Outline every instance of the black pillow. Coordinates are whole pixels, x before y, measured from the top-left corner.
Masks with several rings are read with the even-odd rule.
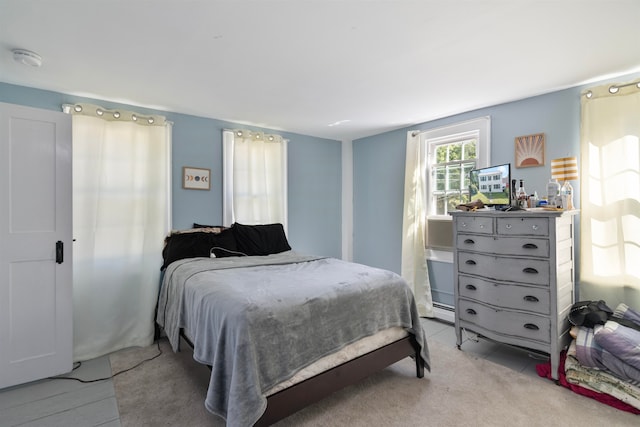
[[[279,223],[274,224],[256,225],[246,225],[234,223],[230,230],[234,231],[238,250],[248,255],[266,255],[278,253],[289,250],[291,250],[284,231],[283,225]]]
[[[214,228],[222,230],[226,229],[225,228],[225,227],[218,225],[206,225],[195,223],[193,223],[193,228]]]
[[[167,237],[165,246],[162,253],[163,255],[164,263],[161,269],[165,269],[173,262],[181,259],[199,257],[210,257],[211,249],[217,257],[236,256],[241,255],[238,250],[236,243],[234,232],[230,229],[226,229],[219,233],[201,232],[194,232],[173,234]]]

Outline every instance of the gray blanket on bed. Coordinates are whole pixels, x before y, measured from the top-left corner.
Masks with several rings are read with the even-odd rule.
[[[301,369],[355,341],[390,327],[399,326],[414,334],[421,347],[421,356],[429,370],[429,354],[412,292],[404,280],[395,273],[335,259],[305,256],[289,251],[267,256],[220,258],[216,259],[196,258],[174,262],[166,270],[160,294],[157,321],[165,330],[174,350],[178,351],[180,327],[190,331],[194,344],[194,359],[213,368],[205,404],[209,411],[225,418],[228,426],[251,426],[258,420],[266,408],[265,392],[277,384],[288,379]]]

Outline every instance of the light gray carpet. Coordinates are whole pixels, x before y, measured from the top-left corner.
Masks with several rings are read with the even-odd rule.
[[[280,422],[277,426],[476,426],[578,426],[593,425],[640,426],[640,416],[624,412],[576,394],[545,379],[528,376],[431,340],[432,373],[426,373],[424,379],[416,379],[414,363],[408,358],[295,414]],[[162,356],[114,378],[115,390],[123,427],[142,426],[224,426],[224,422],[206,411],[203,404],[208,384],[209,369],[192,360],[191,351],[185,350],[177,354],[172,352],[166,340],[161,340]],[[116,372],[134,365],[143,359],[157,353],[156,345],[145,348],[129,349],[111,355],[112,372]]]

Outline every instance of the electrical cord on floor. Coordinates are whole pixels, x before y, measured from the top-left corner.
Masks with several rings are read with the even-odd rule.
[[[101,378],[89,380],[84,380],[79,378],[71,377],[59,376],[49,377],[46,379],[55,379],[74,380],[83,383],[90,383],[108,380],[113,378],[121,374],[125,373],[134,369],[140,366],[145,363],[153,360],[157,358],[162,355],[162,351],[160,347],[160,340],[156,340],[156,345],[159,353],[151,357],[143,360],[131,367],[121,371],[115,373],[108,377]],[[71,371],[78,369],[82,363],[78,361],[78,364]]]
[[[466,342],[467,341],[472,341],[478,343],[479,341],[479,339],[477,335],[473,335],[473,336],[464,328],[461,329],[463,337],[462,343]]]

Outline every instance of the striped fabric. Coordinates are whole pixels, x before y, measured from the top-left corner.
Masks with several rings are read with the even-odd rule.
[[[562,158],[554,159],[551,162],[551,178],[562,182],[563,181],[576,180],[579,178],[578,173],[578,163],[576,157],[566,157]]]

